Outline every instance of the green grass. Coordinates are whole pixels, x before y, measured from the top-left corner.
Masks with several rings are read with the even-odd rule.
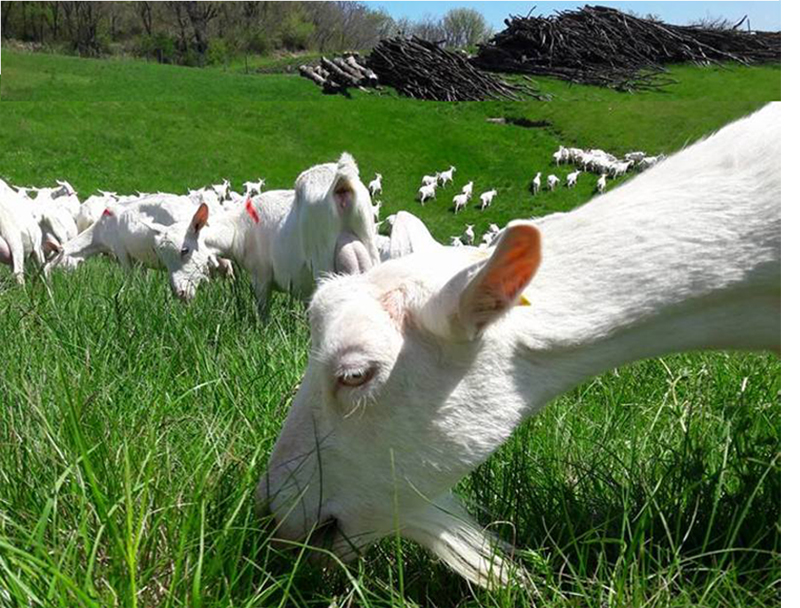
[[[127,275],[106,259],[94,259],[71,275],[56,273],[49,288],[37,278],[20,290],[0,268],[0,412],[0,604],[55,606],[361,606],[776,606],[780,604],[780,362],[774,356],[714,353],[672,356],[614,370],[568,393],[522,427],[500,451],[458,487],[480,519],[517,544],[520,560],[533,574],[536,590],[475,591],[412,544],[383,543],[350,568],[322,571],[295,556],[278,554],[252,516],[252,496],[307,360],[308,333],[301,304],[278,295],[269,325],[258,324],[246,279],[206,284],[190,307],[172,300],[163,274],[137,270]],[[264,175],[270,187],[289,187],[300,170],[350,150],[368,179],[375,170],[384,174],[386,212],[407,208],[422,216],[440,240],[461,232],[466,221],[483,230],[489,223],[568,209],[591,198],[591,182],[534,198],[525,189],[535,171],[554,172],[549,156],[559,143],[623,152],[631,148],[670,152],[771,99],[770,87],[754,88],[736,96],[670,100],[615,94],[606,100],[516,104],[432,104],[394,98],[324,99],[312,88],[316,102],[249,102],[237,96],[257,78],[217,70],[184,70],[147,65],[194,101],[91,102],[0,103],[0,177],[19,184],[44,183],[67,176],[85,198],[94,188],[184,190],[229,176],[234,183]],[[449,189],[423,208],[412,201],[421,174],[456,164],[458,186],[473,178],[477,192],[496,186],[500,191],[490,211],[451,214]],[[529,129],[485,122],[491,115],[550,121],[549,127]],[[223,99],[205,96],[209,86],[229,79],[249,82],[224,88]],[[119,62],[113,67],[136,78],[143,66]],[[61,91],[67,100],[86,94],[80,87]],[[4,52],[5,86],[15,79]],[[141,100],[121,72],[118,85]],[[158,87],[156,75],[140,91]]]
[[[276,101],[320,99],[322,95],[316,85],[298,75],[295,68],[301,63],[317,60],[317,55],[254,57],[251,65],[271,70],[270,74],[243,74],[243,60],[237,59],[228,66],[202,69],[163,65],[130,59],[96,60],[65,56],[5,50],[1,54],[6,77],[3,81],[0,96],[3,100],[52,101],[95,101],[220,100]],[[535,78],[536,87],[559,101],[612,102],[637,104],[644,101],[714,100],[718,101],[780,99],[780,65],[770,65],[751,67],[730,64],[702,68],[684,65],[670,67],[670,76],[678,82],[658,91],[630,94],[597,87],[576,86],[553,78]],[[373,97],[376,93],[364,93],[353,90],[354,98]]]

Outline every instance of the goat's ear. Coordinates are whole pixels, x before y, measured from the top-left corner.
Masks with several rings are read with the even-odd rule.
[[[430,324],[431,329],[455,337],[461,336],[471,340],[478,337],[485,328],[515,306],[528,303],[522,294],[538,269],[541,259],[541,240],[539,230],[528,222],[512,222],[506,228],[500,240],[489,259],[471,266],[455,275],[432,300],[428,305],[424,321]]]
[[[347,176],[340,176],[335,182],[333,191],[337,210],[341,216],[352,207],[355,197],[355,190],[350,178]]]
[[[206,203],[202,203],[192,218],[191,225],[195,233],[198,234],[203,227],[207,224],[209,213],[209,209]]]
[[[458,317],[468,336],[475,337],[490,323],[494,321],[512,307],[521,303],[522,293],[529,283],[538,269],[541,259],[541,238],[538,229],[530,223],[510,223],[491,256],[481,269],[469,282],[460,295],[458,307]]]

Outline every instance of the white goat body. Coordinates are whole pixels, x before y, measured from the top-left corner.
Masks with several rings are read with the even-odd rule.
[[[317,289],[309,309],[313,354],[258,490],[259,505],[274,512],[278,537],[304,541],[317,523],[333,522],[332,552],[344,559],[354,558],[361,548],[382,537],[396,533],[424,544],[465,577],[484,585],[506,582],[511,574],[494,541],[456,504],[449,489],[493,454],[519,424],[557,396],[596,374],[631,361],[678,351],[712,348],[780,349],[781,252],[780,104],[771,105],[691,146],[583,207],[540,222],[513,222],[504,231],[496,247],[485,252],[469,247],[442,247],[436,255],[414,254],[381,264],[364,275],[332,278]]]

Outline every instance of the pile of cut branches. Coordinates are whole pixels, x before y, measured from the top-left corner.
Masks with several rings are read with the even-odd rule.
[[[342,56],[329,59],[323,56],[317,66],[300,65],[298,69],[301,75],[311,80],[321,87],[325,93],[344,93],[348,87],[354,86],[363,89],[378,86],[378,78],[374,72],[365,65],[357,53],[347,53]]]
[[[507,27],[486,43],[479,45],[479,51],[471,62],[480,69],[497,72],[552,76],[577,83],[607,86],[623,90],[637,90],[657,88],[671,81],[663,75],[665,64],[688,62],[704,64],[728,61],[747,64],[781,61],[781,32],[749,32],[738,29],[745,19],[732,27],[677,26],[650,19],[636,17],[608,7],[586,6],[579,10],[558,12],[553,17],[529,17],[513,16],[505,21]]]
[[[395,88],[401,95],[421,99],[444,101],[477,101],[491,99],[519,100],[525,97],[536,96],[534,91],[525,85],[510,84],[473,66],[465,54],[444,49],[439,44],[414,37],[409,38],[399,36],[382,40],[371,52],[367,59],[367,66],[373,70],[381,83]]]

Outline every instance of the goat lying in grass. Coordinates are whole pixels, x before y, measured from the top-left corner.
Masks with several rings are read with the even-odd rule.
[[[449,490],[490,456],[523,420],[539,411],[546,403],[595,374],[639,359],[694,349],[780,349],[780,163],[780,104],[772,104],[755,114],[728,126],[584,206],[540,223],[512,221],[493,250],[442,247],[436,254],[414,254],[379,265],[364,275],[331,278],[320,284],[309,309],[313,353],[257,493],[260,508],[274,513],[278,538],[303,542],[315,528],[325,527],[334,554],[349,560],[372,542],[396,532],[429,548],[460,574],[483,585],[508,582],[512,569],[492,538],[473,522]]]

